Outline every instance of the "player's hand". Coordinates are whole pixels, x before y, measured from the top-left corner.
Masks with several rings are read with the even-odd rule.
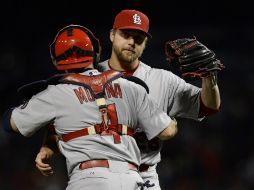
[[[50,148],[46,147],[41,147],[40,151],[37,155],[35,160],[37,169],[41,172],[41,174],[45,176],[49,176],[53,174],[54,172],[51,166],[48,164],[54,153]]]

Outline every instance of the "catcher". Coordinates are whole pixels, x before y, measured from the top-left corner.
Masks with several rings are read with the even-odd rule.
[[[151,139],[157,137],[163,140],[169,139],[175,135],[177,131],[176,121],[170,118],[168,115],[158,108],[156,103],[148,96],[145,84],[139,83],[136,79],[137,84],[122,78],[123,74],[119,72],[111,70],[103,73],[98,72],[94,67],[99,57],[100,51],[100,45],[98,40],[89,29],[79,25],[69,25],[59,31],[50,47],[51,57],[54,64],[59,71],[65,71],[65,74],[57,75],[47,80],[40,81],[21,88],[24,93],[30,92],[31,87],[37,87],[33,90],[41,92],[35,94],[23,104],[18,107],[9,109],[4,115],[3,120],[3,126],[6,131],[19,133],[25,136],[30,136],[40,129],[52,123],[58,138],[57,144],[61,152],[65,156],[69,179],[67,190],[78,190],[82,189],[97,190],[132,190],[142,189],[149,184],[144,183],[138,171],[138,167],[140,164],[140,152],[133,136],[136,126],[139,126],[146,132],[147,138]]]

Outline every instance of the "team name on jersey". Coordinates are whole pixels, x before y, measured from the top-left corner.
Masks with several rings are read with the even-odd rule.
[[[115,84],[109,83],[106,85],[105,92],[105,99],[113,97],[114,98],[122,98],[122,91],[120,87],[119,83],[113,83]],[[79,101],[82,105],[84,102],[91,102],[95,101],[95,99],[91,93],[90,93],[89,89],[81,87],[74,89],[74,91],[76,95],[79,100]]]

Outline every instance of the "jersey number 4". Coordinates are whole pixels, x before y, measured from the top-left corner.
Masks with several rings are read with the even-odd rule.
[[[117,125],[118,124],[118,120],[117,115],[115,104],[110,104],[108,105],[107,106],[107,110],[108,120],[109,124],[113,125]]]

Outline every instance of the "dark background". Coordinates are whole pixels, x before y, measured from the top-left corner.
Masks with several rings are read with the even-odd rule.
[[[33,81],[47,78],[55,73],[54,67],[50,60],[49,47],[59,29],[70,24],[79,24],[90,28],[101,41],[103,50],[101,60],[107,59],[111,53],[111,44],[109,40],[109,31],[112,26],[115,15],[123,9],[136,9],[142,11],[150,17],[150,32],[153,36],[148,45],[141,60],[150,66],[169,70],[173,69],[166,62],[164,52],[164,43],[168,40],[193,36],[213,50],[227,68],[219,73],[219,83],[222,101],[222,107],[219,113],[206,119],[200,123],[187,120],[179,120],[179,132],[175,138],[165,143],[162,152],[162,160],[158,166],[158,170],[162,189],[169,190],[245,190],[254,189],[254,155],[252,150],[254,145],[252,120],[254,115],[252,113],[254,92],[253,57],[254,27],[252,6],[243,1],[238,2],[208,1],[152,1],[146,0],[126,1],[122,0],[100,1],[86,1],[48,2],[44,1],[24,2],[7,1],[1,6],[0,43],[0,91],[1,95],[0,110],[1,116],[8,107],[17,105],[16,89],[22,85]],[[34,160],[42,142],[44,128],[31,138],[27,138],[17,135],[10,135],[4,132],[0,125],[0,190],[61,190],[65,188],[67,180],[65,164],[63,158],[59,155],[52,163],[55,169],[55,175],[51,177],[43,177],[35,168]],[[198,81],[195,85],[200,85]]]

